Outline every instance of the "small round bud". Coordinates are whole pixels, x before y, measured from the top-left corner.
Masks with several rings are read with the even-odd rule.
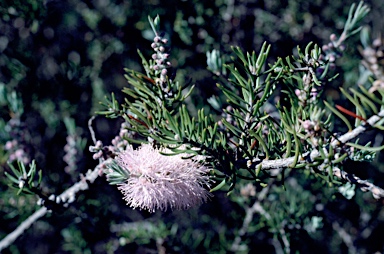
[[[371,64],[376,64],[377,62],[377,58],[374,56],[369,56],[368,58],[367,56],[367,61]]]
[[[98,152],[94,154],[93,154],[92,158],[95,160],[96,160],[102,157],[103,154],[102,151],[100,151]]]
[[[311,121],[310,120],[306,120],[302,122],[302,124],[303,128],[307,130],[311,129],[313,125]]]
[[[378,38],[374,40],[372,44],[374,46],[372,47],[377,47],[377,48],[381,46],[382,44],[382,42],[380,38]]]
[[[161,39],[161,37],[157,36],[154,38],[154,42],[158,43]]]
[[[16,142],[15,140],[14,140],[12,141],[7,141],[4,148],[6,149],[4,150],[11,150],[14,146],[15,148]]]
[[[167,69],[163,69],[161,72],[161,75],[165,75],[163,76],[167,75],[167,71],[168,73]]]
[[[156,60],[158,58],[157,54],[152,54],[152,59]]]
[[[157,46],[157,44],[156,43],[152,43],[151,46],[154,50]]]
[[[17,149],[15,152],[15,156],[20,159],[21,158],[24,156],[24,151],[21,149]]]
[[[377,52],[373,49],[369,47],[363,50],[365,51],[363,52],[364,56],[374,56],[376,53]]]
[[[119,136],[123,137],[128,134],[128,130],[126,129],[121,129],[119,135]]]
[[[328,51],[329,49],[328,45],[323,45],[322,48],[323,51]]]
[[[164,52],[165,51],[165,47],[161,46],[160,45],[159,50],[160,52]]]
[[[337,36],[335,34],[331,34],[330,37],[331,42],[332,41],[336,41],[337,40]]]
[[[371,69],[374,71],[380,70],[379,69],[379,65],[375,63],[371,65]]]
[[[19,183],[19,188],[22,189],[23,188],[25,184],[24,180],[20,180]]]

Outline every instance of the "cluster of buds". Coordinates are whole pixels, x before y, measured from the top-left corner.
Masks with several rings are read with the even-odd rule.
[[[341,57],[343,52],[345,49],[345,45],[341,43],[341,40],[337,38],[338,37],[334,34],[331,34],[330,37],[330,42],[327,44],[322,46],[322,50],[325,54],[324,56],[326,61],[329,61],[332,65],[336,60],[336,59]]]
[[[316,88],[312,87],[310,92],[308,93],[307,91],[298,89],[295,90],[295,93],[299,100],[299,101],[303,103],[309,100],[311,102],[316,100],[316,96],[318,95],[318,92]]]
[[[5,150],[10,151],[11,151],[11,154],[9,156],[9,161],[14,161],[18,160],[23,162],[25,164],[29,163],[29,161],[30,161],[28,156],[23,149],[21,149],[17,140],[10,140],[12,141],[7,141],[5,145]]]
[[[378,38],[373,41],[372,45],[368,46],[363,49],[360,49],[360,52],[364,59],[362,63],[373,75],[376,80],[373,82],[373,86],[371,87],[369,91],[373,92],[380,88],[380,89],[384,89],[384,46],[383,39],[379,38]]]
[[[128,145],[128,141],[124,138],[128,137],[132,138],[134,134],[127,129],[128,125],[128,123],[124,122],[121,125],[120,131],[118,136],[117,136],[111,141],[112,145],[110,147],[109,145],[109,150],[113,152],[113,153],[117,153],[125,150]]]
[[[12,118],[8,123],[6,127],[12,139],[6,142],[5,147],[4,145],[5,150],[9,152],[10,153],[9,158],[10,162],[18,160],[24,163],[24,164],[28,164],[31,161],[29,155],[25,152],[26,150],[25,137],[26,132],[24,124],[21,122],[19,118]]]
[[[321,129],[318,123],[314,121],[308,120],[304,120],[306,121],[301,121],[302,126],[307,133],[314,135],[319,131],[321,130]]]
[[[310,137],[313,145],[316,146],[318,145],[319,137],[321,134],[322,133],[322,129],[319,123],[319,122],[311,120],[303,120],[305,121],[299,120],[307,136]]]
[[[64,162],[68,164],[67,165],[64,169],[66,173],[72,175],[70,176],[75,177],[73,174],[76,172],[78,159],[79,157],[79,153],[77,144],[78,136],[74,135],[68,135],[66,139],[67,143],[64,147],[65,154],[63,158]]]
[[[114,157],[114,155],[120,152],[125,150],[128,145],[129,145],[127,140],[126,139],[127,137],[132,138],[133,134],[127,129],[128,125],[125,121],[121,125],[119,135],[114,138],[111,142],[112,144],[108,146],[103,146],[103,145],[102,141],[98,140],[94,146],[90,146],[89,149],[90,152],[94,153],[93,158],[93,159],[98,160],[96,159],[101,159],[105,156]]]
[[[157,84],[161,84],[161,85],[165,84],[167,80],[168,70],[171,66],[171,64],[168,60],[169,56],[169,47],[167,46],[168,40],[162,36],[157,34],[154,38],[154,40],[151,46],[154,50],[155,52],[152,56],[154,63],[151,67],[155,72],[156,75],[160,75],[158,79],[156,81]]]
[[[316,87],[312,85],[312,79],[310,74],[305,74],[302,79],[303,79],[303,89],[297,89],[296,88],[295,93],[299,100],[302,105],[305,106],[309,100],[310,103],[311,102],[315,102],[317,99],[318,91]]]
[[[103,145],[102,141],[98,140],[97,140],[96,144],[93,146],[89,146],[89,150],[91,153],[95,153],[93,155],[93,159],[98,160],[96,159],[101,159],[103,156]]]

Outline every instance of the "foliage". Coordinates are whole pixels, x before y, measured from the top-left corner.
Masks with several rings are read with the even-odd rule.
[[[23,221],[28,222],[36,203],[43,207],[36,211],[52,212],[38,221],[6,250],[6,254],[33,250],[40,253],[64,252],[77,253],[153,252],[164,253],[216,253],[264,251],[268,253],[347,252],[356,253],[383,251],[383,244],[377,242],[383,222],[381,217],[384,192],[380,180],[382,176],[382,128],[384,114],[383,47],[382,39],[374,39],[368,28],[362,28],[362,22],[368,20],[374,28],[378,26],[377,14],[383,6],[377,1],[371,1],[371,13],[367,4],[340,3],[336,1],[288,1],[284,8],[274,2],[234,1],[112,1],[8,2],[1,6],[0,67],[0,102],[2,118],[0,122],[0,171],[6,176],[0,180],[1,196],[1,215],[7,220],[0,233],[4,238]],[[131,176],[115,159],[130,145],[137,147],[145,143],[167,150],[210,168],[209,178],[215,181],[210,191],[215,195],[211,201],[197,209],[150,213],[129,209],[116,189]],[[14,196],[22,193],[36,194],[25,196]],[[99,116],[87,121],[96,112]],[[357,41],[359,31],[362,47]]]

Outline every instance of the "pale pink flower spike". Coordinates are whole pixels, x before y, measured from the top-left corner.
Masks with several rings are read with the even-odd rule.
[[[211,195],[203,186],[210,187],[209,169],[197,161],[192,159],[182,159],[188,154],[182,154],[167,156],[159,153],[170,153],[169,149],[154,149],[150,144],[144,144],[136,150],[130,146],[124,151],[119,154],[116,160],[119,166],[130,173],[130,177],[123,183],[119,184],[118,188],[123,194],[128,206],[143,209],[153,212],[157,209],[164,211],[169,207],[172,209],[187,209],[205,202]]]

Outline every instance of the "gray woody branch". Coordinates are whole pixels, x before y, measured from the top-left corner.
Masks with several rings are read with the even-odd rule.
[[[344,179],[360,188],[363,191],[370,191],[375,199],[384,198],[384,190],[366,180],[361,179],[354,175],[346,172],[334,166],[333,171],[333,175],[340,179]],[[341,136],[336,140],[331,143],[331,147],[335,148],[355,138],[359,135],[363,133],[367,130],[367,126],[373,126],[383,119],[384,115],[384,109],[377,114],[371,117],[366,122],[347,133]],[[288,157],[290,158],[271,160],[265,160],[261,162],[261,168],[269,170],[275,169],[279,169],[283,168],[288,167],[294,162],[295,158],[293,157]],[[303,159],[309,155],[313,161],[314,158],[320,157],[320,153],[318,150],[314,150],[311,152],[307,152],[301,155],[300,161],[298,163],[305,163],[307,162]],[[322,170],[320,165],[318,169]]]
[[[338,168],[333,168],[333,175],[341,179],[344,179],[354,184],[363,191],[370,191],[375,199],[384,198],[384,190],[377,186],[352,174],[345,172]],[[64,201],[72,200],[77,192],[88,189],[88,182],[93,183],[98,176],[100,171],[104,167],[104,163],[100,163],[93,171],[88,171],[86,175],[78,182],[57,197]],[[37,211],[21,224],[15,230],[0,241],[0,251],[7,247],[11,244],[27,229],[36,221],[47,213],[47,208],[43,207]],[[340,145],[340,142],[344,143],[356,137],[362,133],[367,129],[365,126],[373,126],[381,120],[384,116],[384,109],[367,120],[367,124],[358,126],[353,130],[341,136],[330,144],[335,148]],[[290,166],[294,162],[295,158],[290,156],[289,158],[272,160],[265,160],[261,162],[262,168],[270,170],[275,169],[279,169]],[[311,154],[311,158],[319,157],[321,152],[315,150],[310,153],[309,152],[302,154],[301,159],[298,163],[306,163],[303,158]],[[252,214],[261,208],[256,204],[250,212]]]
[[[55,200],[61,200],[68,203],[73,202],[76,194],[81,191],[88,189],[89,187],[87,182],[93,183],[100,174],[100,172],[106,164],[102,163],[95,167],[93,171],[89,170],[86,175],[82,177],[80,181],[76,183],[61,194]],[[6,248],[10,245],[26,230],[36,221],[40,218],[44,216],[48,211],[47,207],[42,207],[20,224],[15,230],[0,241],[0,251]]]

